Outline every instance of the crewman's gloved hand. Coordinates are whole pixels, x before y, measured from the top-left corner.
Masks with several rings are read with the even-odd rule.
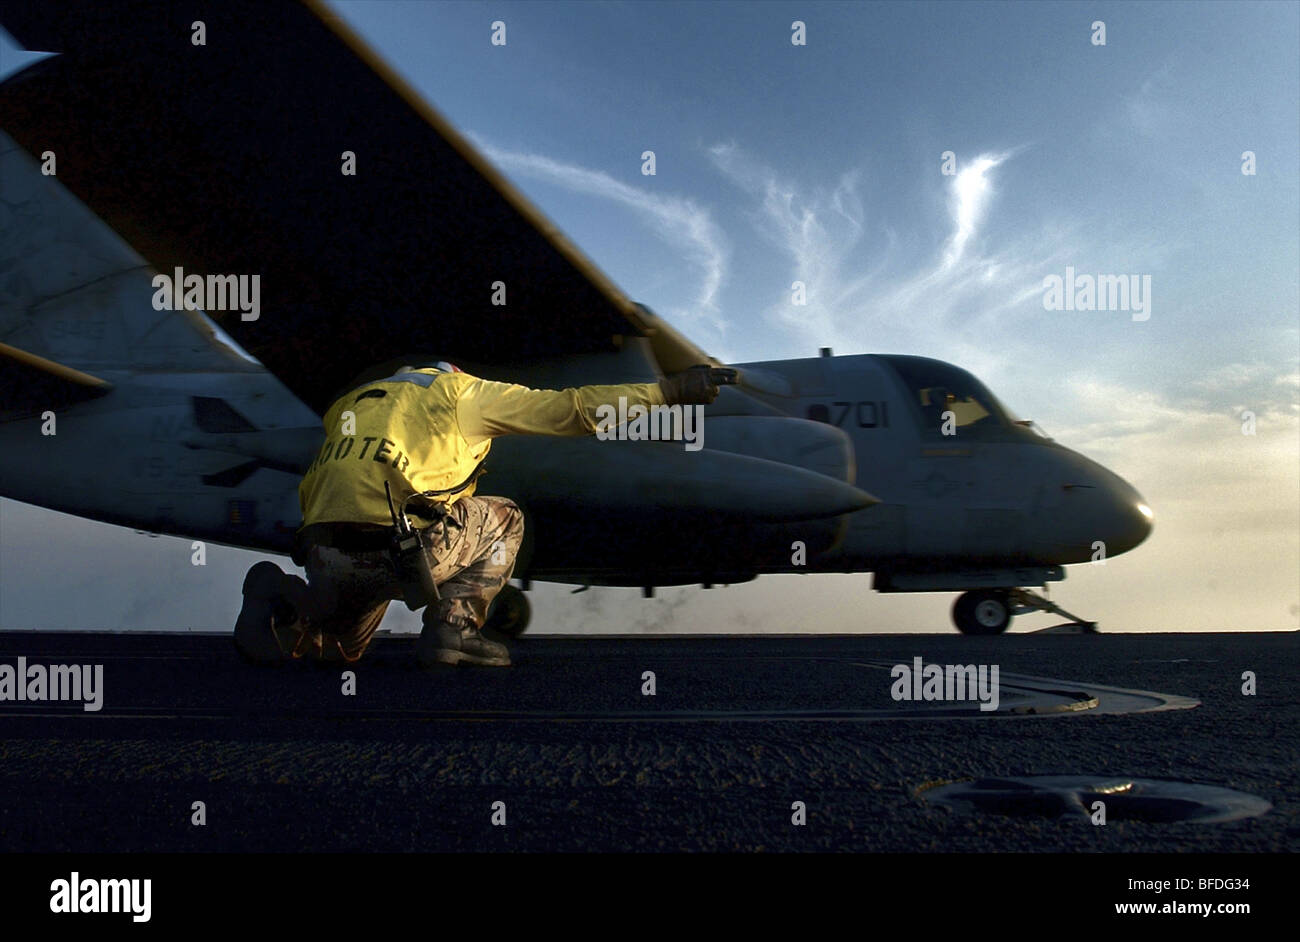
[[[719,392],[719,387],[711,378],[709,365],[705,364],[692,367],[684,371],[669,375],[659,380],[667,405],[681,404],[686,405],[713,403]]]

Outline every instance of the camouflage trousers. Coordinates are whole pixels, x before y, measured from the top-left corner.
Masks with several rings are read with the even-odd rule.
[[[292,656],[353,663],[363,655],[392,600],[403,598],[403,584],[398,580],[386,550],[352,551],[315,544],[308,539],[304,548],[307,583],[296,577],[300,591],[285,593],[299,613]],[[471,621],[476,628],[484,625],[489,605],[510,578],[523,534],[523,516],[517,505],[504,497],[474,496],[458,499],[449,510],[449,519],[423,529],[421,537],[435,562],[431,569],[440,599],[426,606],[422,617],[426,634],[442,623]]]

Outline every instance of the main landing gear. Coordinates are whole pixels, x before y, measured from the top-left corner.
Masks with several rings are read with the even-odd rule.
[[[507,583],[498,593],[491,605],[484,628],[493,630],[503,636],[510,638],[518,638],[526,629],[530,619],[531,611],[530,603],[522,590]]]
[[[1013,616],[1036,610],[1053,612],[1069,619],[1083,628],[1086,633],[1096,631],[1097,623],[1080,619],[1056,605],[1049,599],[1031,590],[1020,588],[994,588],[968,591],[959,596],[954,604],[952,615],[956,627],[964,634],[977,635],[996,635],[1005,632]]]

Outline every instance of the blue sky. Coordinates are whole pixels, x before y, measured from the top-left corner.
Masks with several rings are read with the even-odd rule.
[[[1268,331],[1296,327],[1297,141],[1296,6],[1290,5],[1107,5],[593,3],[504,5],[364,2],[335,5],[417,88],[472,138],[627,291],[667,314],[707,347],[732,360],[783,357],[830,342],[844,352],[922,350],[1000,366],[1035,348],[1045,355],[1098,345],[1115,376],[1162,358],[1161,388],[1172,391],[1232,358],[1255,361]],[[1035,300],[1042,277],[1069,264],[1084,271],[1151,273],[1157,316],[1139,330],[1122,318],[1048,317]],[[986,154],[1002,160],[983,175],[988,189],[961,263],[936,278],[952,234],[952,179],[939,175],[940,153],[952,149],[961,169]],[[810,284],[810,308],[789,317],[789,280],[798,275]],[[1240,153],[1248,148],[1263,156],[1257,177],[1240,175]],[[1015,342],[1000,355],[984,342],[990,326]],[[791,46],[789,23],[807,22],[809,45]],[[506,47],[487,41],[495,18],[507,23]],[[1107,23],[1107,46],[1090,44],[1092,19]],[[640,154],[655,150],[658,174],[642,176]]]
[[[1300,6],[1294,3],[1152,4],[602,3],[335,2],[331,5],[617,283],[720,358],[735,362],[815,355],[819,345],[844,353],[906,352],[955,361],[977,373],[1016,412],[1128,478],[1156,509],[1157,531],[1145,545],[1105,567],[1077,567],[1054,595],[1067,607],[1119,630],[1300,628]],[[825,606],[814,630],[946,630],[950,596],[870,597],[863,577],[779,577],[717,593],[685,588],[627,609],[633,591],[541,589],[535,601],[542,630],[691,629],[700,622],[795,631],[808,604]],[[1045,311],[1042,279],[1070,267],[1081,273],[1150,275],[1151,318],[1136,322],[1126,313]],[[181,614],[136,598],[129,618],[158,627]],[[229,550],[230,596],[254,555]],[[27,621],[35,610],[0,600],[0,625]],[[112,531],[146,557],[168,542]],[[808,306],[790,305],[791,282],[808,284]],[[1257,434],[1241,435],[1241,409],[1257,414]],[[806,23],[807,46],[790,44],[792,21]],[[5,521],[26,520],[30,511],[5,501]],[[494,20],[506,22],[506,45],[489,42]],[[867,625],[838,614],[849,604],[870,615]],[[957,175],[941,174],[942,153],[955,152]],[[656,175],[641,174],[643,151],[655,151]],[[1257,174],[1242,175],[1242,152],[1255,152]],[[1091,43],[1093,21],[1105,22],[1106,46]]]

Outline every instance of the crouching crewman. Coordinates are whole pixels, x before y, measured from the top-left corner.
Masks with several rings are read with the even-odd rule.
[[[308,580],[282,572],[273,562],[259,562],[245,575],[243,605],[234,633],[236,647],[247,661],[262,664],[304,658],[352,663],[364,654],[391,600],[404,599],[413,610],[424,604],[423,629],[415,650],[420,664],[510,665],[508,648],[480,635],[490,603],[511,577],[523,534],[523,513],[507,498],[475,495],[475,483],[494,438],[509,434],[588,435],[597,430],[596,409],[625,397],[629,405],[708,404],[719,394],[707,367],[696,367],[653,383],[587,386],[554,391],[478,379],[441,360],[433,367],[403,366],[387,377],[357,385],[333,403],[323,419],[327,439],[298,487],[304,522],[296,537],[294,561],[305,568]],[[393,553],[395,523],[405,517],[414,530],[410,556]]]

